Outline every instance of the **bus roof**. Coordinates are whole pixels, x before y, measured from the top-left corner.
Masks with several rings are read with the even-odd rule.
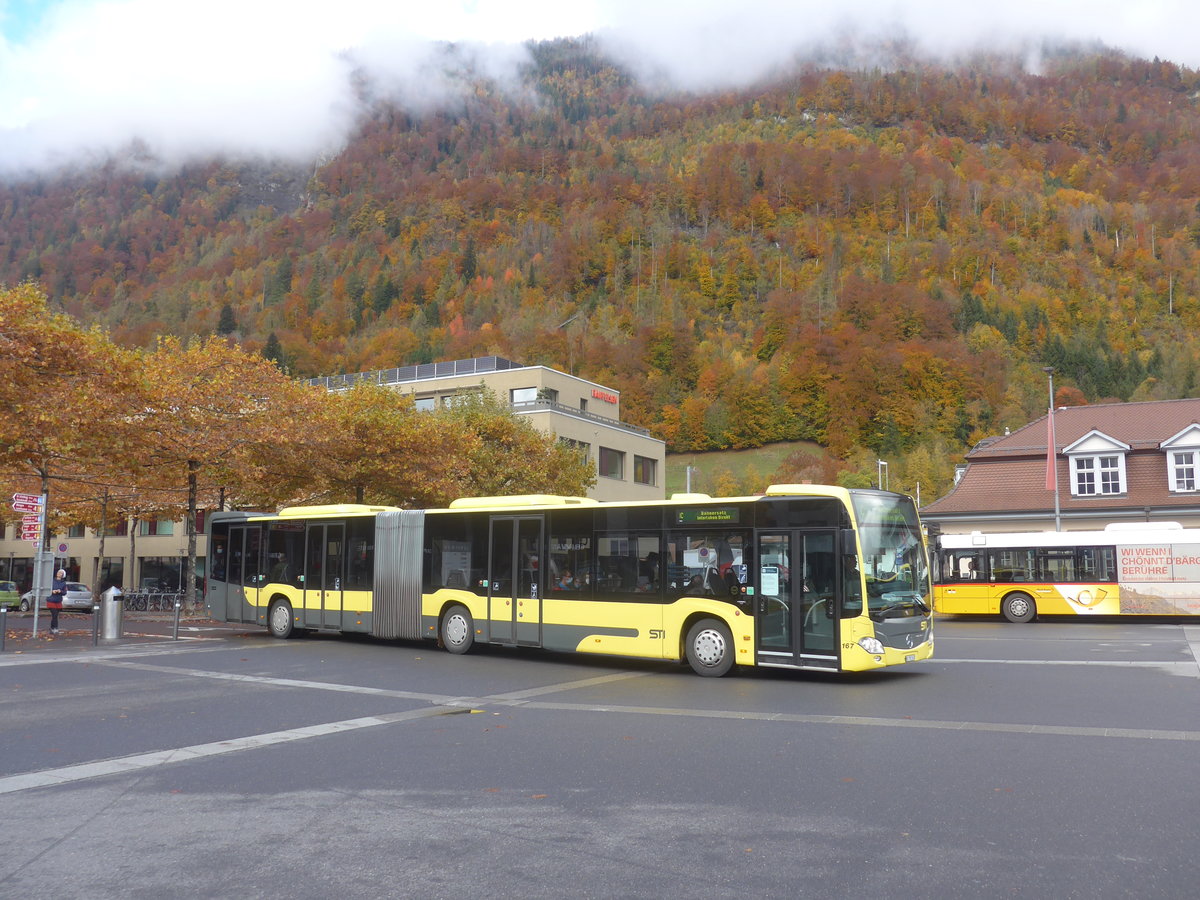
[[[399,510],[399,507],[358,504],[333,504],[326,505],[285,507],[274,514],[259,514],[275,518],[299,518],[332,517],[354,515],[365,515],[374,513]]]
[[[1200,529],[1184,529],[1177,522],[1165,523],[1130,523],[1135,527],[1125,527],[1119,524],[1108,525],[1104,530],[1055,532],[1051,531],[995,533],[972,532],[968,534],[943,534],[938,537],[938,546],[945,549],[1051,547],[1096,546],[1155,543],[1160,542],[1200,544]]]

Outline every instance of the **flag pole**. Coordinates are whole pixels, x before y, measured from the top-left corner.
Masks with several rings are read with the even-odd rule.
[[[1055,532],[1061,532],[1061,518],[1057,460],[1056,436],[1054,425],[1054,395],[1053,378],[1054,368],[1047,366],[1042,369],[1048,374],[1049,384],[1048,438],[1047,455],[1047,490],[1053,489],[1054,495]]]

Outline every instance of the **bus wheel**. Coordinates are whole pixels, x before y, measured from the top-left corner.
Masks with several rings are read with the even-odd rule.
[[[1004,618],[1013,623],[1026,623],[1032,620],[1036,614],[1036,608],[1033,598],[1024,593],[1017,592],[1007,595],[1002,602],[1001,609]]]
[[[279,639],[286,639],[292,636],[294,629],[294,620],[291,605],[285,600],[279,600],[271,604],[268,615],[268,627],[272,636]]]
[[[468,610],[459,604],[448,609],[441,622],[440,635],[441,641],[446,650],[453,654],[463,654],[470,650],[473,644],[474,632],[472,619]]]
[[[688,631],[686,642],[686,656],[688,662],[696,673],[702,676],[720,677],[729,673],[734,665],[734,645],[731,633],[725,624],[715,619],[704,619],[695,623]]]

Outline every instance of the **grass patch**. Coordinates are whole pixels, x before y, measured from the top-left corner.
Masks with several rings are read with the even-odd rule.
[[[819,445],[809,442],[785,442],[752,449],[668,454],[666,458],[666,495],[687,491],[687,467],[692,467],[691,491],[702,493],[716,493],[714,486],[720,473],[729,472],[748,490],[758,491],[779,480],[774,477],[786,459],[797,450],[824,457],[826,453]]]

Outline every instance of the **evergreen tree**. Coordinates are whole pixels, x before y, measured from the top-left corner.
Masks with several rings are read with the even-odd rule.
[[[274,363],[281,371],[287,371],[287,367],[284,352],[275,332],[271,332],[268,337],[265,345],[263,349],[263,356]]]
[[[224,336],[228,336],[237,330],[237,325],[231,305],[225,302],[221,309],[216,330],[217,334]]]

